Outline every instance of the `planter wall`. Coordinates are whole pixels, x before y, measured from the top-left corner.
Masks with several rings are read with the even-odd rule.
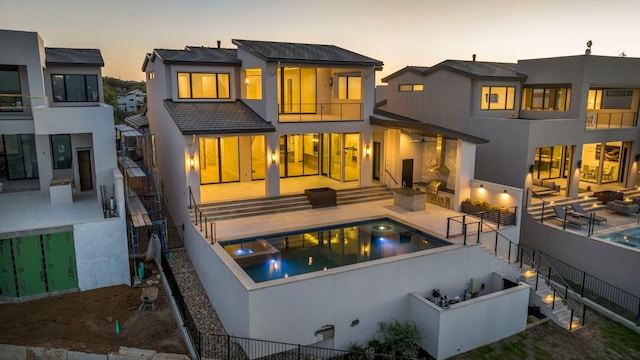
[[[476,214],[475,216],[479,217],[487,221],[497,224],[508,226],[516,225],[516,215],[514,212],[510,212],[506,209],[488,210],[481,206],[466,202],[461,202],[461,211],[468,214]]]

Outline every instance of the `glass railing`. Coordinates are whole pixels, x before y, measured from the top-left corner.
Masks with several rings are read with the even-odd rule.
[[[0,94],[0,113],[9,112],[23,112],[29,106],[24,104],[23,97],[11,94]]]
[[[321,121],[344,121],[363,120],[363,103],[288,103],[283,105],[279,103],[279,122],[302,122],[306,121],[310,122]]]
[[[599,111],[597,112],[593,112],[587,113],[585,121],[585,129],[592,130],[601,129],[633,127],[637,126],[637,112],[629,111],[617,111],[603,112]]]

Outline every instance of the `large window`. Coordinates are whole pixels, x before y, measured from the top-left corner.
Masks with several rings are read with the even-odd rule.
[[[53,165],[54,169],[70,169],[72,166],[72,161],[71,142],[70,135],[51,135],[51,141],[52,153]]]
[[[317,77],[315,68],[283,67],[278,69],[278,91],[279,113],[284,114],[288,113],[299,114],[303,113],[310,114],[316,113],[316,108],[317,94],[316,85]]]
[[[229,182],[236,182],[240,180],[239,171],[239,137],[224,137],[222,138],[205,138],[199,140],[200,169],[201,184],[209,184]]]
[[[54,74],[52,77],[52,82],[53,98],[54,102],[99,102],[98,83],[98,79],[97,75],[86,75],[70,74],[66,75],[58,74]]]
[[[8,112],[23,111],[22,97],[20,96],[21,92],[20,80],[18,66],[0,66],[0,112]]]
[[[262,99],[262,68],[252,68],[250,69],[245,69],[245,99],[255,99],[257,100]]]
[[[226,99],[230,98],[230,90],[229,73],[192,73],[178,72],[178,97],[181,99]]]
[[[620,109],[624,110],[631,109],[634,90],[630,89],[589,89],[587,108],[595,110],[602,109]]]
[[[561,111],[569,111],[571,90],[570,87],[523,87],[522,106],[522,110],[538,110]]]
[[[400,84],[399,87],[399,91],[402,92],[421,92],[425,89],[423,84]]]
[[[4,163],[7,168],[7,173],[8,179],[25,179],[38,178],[38,171],[37,156],[35,144],[35,136],[32,134],[16,134],[14,135],[2,135],[0,143],[0,156],[4,157],[4,161],[0,161],[0,164]]]
[[[358,74],[338,74],[337,78],[338,80],[338,94],[337,99],[352,99],[357,100],[361,99],[362,83],[361,76]]]
[[[495,86],[483,86],[482,89],[481,110],[514,110],[515,88],[516,87]]]

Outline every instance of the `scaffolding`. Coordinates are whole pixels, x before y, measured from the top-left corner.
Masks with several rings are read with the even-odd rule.
[[[168,250],[167,235],[167,220],[162,217],[161,197],[159,191],[159,176],[157,170],[155,139],[152,134],[142,133],[126,125],[116,125],[116,144],[118,152],[118,165],[123,175],[125,191],[125,200],[127,211],[127,218],[129,249],[134,268],[136,258],[144,253],[150,237],[154,233],[158,236],[161,242],[162,249],[166,254]]]

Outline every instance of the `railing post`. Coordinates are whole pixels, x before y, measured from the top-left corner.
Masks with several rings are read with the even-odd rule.
[[[297,359],[300,360],[301,356],[300,358],[301,352],[301,346],[302,345],[298,344],[297,353]]]
[[[574,311],[572,307],[570,321],[569,326],[569,330],[572,330],[573,320]]]
[[[544,215],[546,202],[543,199],[542,204],[542,211],[540,217],[540,223],[543,223],[544,219]]]
[[[479,225],[478,228],[477,235],[477,239],[476,243],[480,244],[478,243],[480,243],[480,238],[481,230],[480,232],[481,225]]]
[[[466,228],[467,224],[463,222],[462,227],[463,243],[464,246],[466,246]]]
[[[207,226],[208,220],[205,215],[204,231],[205,229],[205,239],[208,238],[208,228]]]
[[[586,276],[586,272],[583,271],[582,281],[581,288],[581,297],[584,297],[585,284]]]
[[[230,360],[231,358],[231,352],[230,339],[230,335],[227,335],[227,360]]]
[[[508,246],[508,263],[511,264],[511,243],[509,243]]]
[[[446,238],[448,239],[450,235],[450,228],[451,218],[449,218],[451,217],[447,218],[447,223],[446,234]]]
[[[494,253],[497,254],[498,240],[498,232],[496,232],[495,238]]]
[[[553,293],[552,306],[552,310],[556,309],[555,308],[555,303],[556,291],[554,287],[553,289]]]

